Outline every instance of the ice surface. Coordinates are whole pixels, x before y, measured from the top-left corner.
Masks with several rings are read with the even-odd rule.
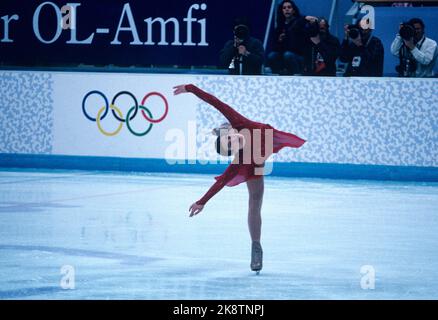
[[[199,216],[188,218],[189,205],[199,199],[214,181],[211,175],[124,173],[48,170],[17,170],[0,170],[0,299],[438,299],[438,183],[424,183],[299,179],[267,177],[265,181],[262,240],[264,252],[264,268],[259,277],[249,270],[251,242],[247,230],[247,190],[245,184],[223,190],[210,201]],[[63,289],[60,284],[64,276],[60,270],[65,264],[74,267],[75,289]],[[364,275],[360,268],[368,264],[375,270],[375,288],[366,290],[361,287]]]

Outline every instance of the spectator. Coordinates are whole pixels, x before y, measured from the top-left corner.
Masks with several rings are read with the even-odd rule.
[[[234,39],[227,42],[220,53],[220,65],[224,68],[228,68],[230,74],[237,75],[261,75],[264,56],[264,50],[262,42],[255,38],[250,36],[250,30],[247,23],[242,23],[238,20],[237,20],[233,29]]]
[[[409,22],[400,24],[399,31],[394,40],[391,46],[391,53],[400,58],[400,63],[396,68],[400,76],[405,77],[434,77],[434,72],[433,70],[436,63],[438,52],[436,41],[426,37],[424,32],[425,26],[422,20],[418,18],[412,18]]]
[[[356,76],[381,77],[383,73],[384,49],[381,40],[372,35],[371,29],[363,29],[359,23],[355,25],[346,25],[344,28],[344,39],[341,46],[340,60],[345,63],[349,63],[343,76]]]
[[[298,74],[303,72],[304,52],[306,44],[306,39],[304,35],[304,27],[306,23],[305,17],[301,16],[299,9],[293,1],[285,0],[280,3],[277,9],[276,27],[272,36],[273,40],[272,46],[273,50],[268,56],[268,65],[271,69],[273,73],[286,74]]]
[[[328,21],[324,18],[312,19],[307,25],[307,33],[309,37],[309,42],[308,49],[305,55],[304,64],[304,75],[327,76],[336,76],[336,61],[340,52],[340,43],[338,39],[330,34]]]

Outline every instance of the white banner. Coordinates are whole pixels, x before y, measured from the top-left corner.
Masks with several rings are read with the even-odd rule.
[[[103,156],[152,158],[165,158],[165,151],[170,143],[165,141],[166,133],[170,130],[180,130],[185,133],[188,129],[188,123],[196,121],[196,112],[197,98],[189,94],[177,96],[173,96],[173,86],[183,83],[190,83],[194,81],[193,76],[178,77],[178,83],[175,82],[175,76],[159,75],[117,74],[87,73],[82,74],[72,73],[55,73],[54,78],[54,99],[53,154],[72,155]],[[129,120],[125,120],[129,111]],[[135,107],[137,103],[137,113]]]

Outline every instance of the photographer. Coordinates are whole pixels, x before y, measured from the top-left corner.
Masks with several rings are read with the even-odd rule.
[[[228,68],[230,74],[237,75],[260,75],[262,70],[264,51],[263,45],[261,41],[250,36],[250,31],[248,25],[241,23],[237,23],[233,29],[234,35],[234,39],[227,42],[220,53],[220,66],[224,68]]]
[[[423,21],[417,18],[415,18],[406,23],[400,23],[399,32],[396,36],[391,46],[391,53],[400,58],[400,63],[396,68],[396,69],[400,77],[431,77],[434,75],[433,71],[436,61],[438,53],[437,44],[434,40],[425,37],[424,32],[425,27]]]
[[[384,49],[381,40],[372,35],[371,29],[363,29],[359,23],[355,25],[346,25],[344,28],[344,39],[341,46],[340,60],[345,63],[349,63],[343,76],[354,76],[381,77],[383,74]]]
[[[338,39],[329,33],[329,24],[325,18],[321,18],[317,19],[312,17],[305,27],[305,33],[309,40],[308,39],[310,45],[306,46],[307,50],[304,56],[304,75],[325,76],[336,76],[336,61],[340,52],[340,44]]]

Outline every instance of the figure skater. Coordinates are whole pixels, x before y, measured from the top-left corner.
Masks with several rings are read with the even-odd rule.
[[[246,181],[249,194],[248,223],[249,231],[252,242],[251,261],[250,268],[258,273],[262,269],[263,253],[260,242],[261,234],[261,211],[264,189],[264,183],[263,172],[264,162],[271,154],[276,153],[284,147],[300,148],[306,141],[296,135],[278,130],[269,125],[252,121],[246,118],[229,106],[210,94],[191,84],[174,86],[174,95],[190,92],[211,105],[221,112],[229,122],[222,125],[212,131],[217,136],[216,149],[219,154],[227,156],[235,155],[234,159],[222,175],[215,177],[216,181],[203,197],[189,207],[190,217],[197,215],[202,211],[206,203],[210,199],[225,186],[234,186]]]

